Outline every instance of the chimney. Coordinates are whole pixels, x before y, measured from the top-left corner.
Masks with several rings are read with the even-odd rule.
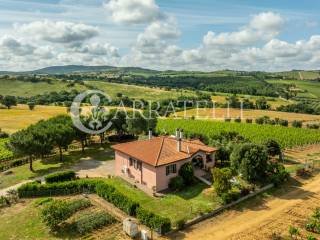
[[[176,135],[175,133],[176,139],[177,140],[178,140],[180,136],[180,129],[178,127],[176,130]]]
[[[180,139],[183,139],[183,129],[181,129],[180,132]]]
[[[180,152],[181,152],[182,146],[182,140],[179,138],[177,141],[177,151]]]
[[[177,146],[177,151],[180,152],[181,152],[181,147],[182,143],[181,136],[181,132],[179,128],[176,130],[176,134]]]
[[[148,136],[149,140],[151,140],[152,136],[152,131],[153,130],[149,129]]]

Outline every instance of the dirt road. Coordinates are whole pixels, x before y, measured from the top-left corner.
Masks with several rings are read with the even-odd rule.
[[[254,203],[249,202],[241,209],[227,211],[223,214],[215,218],[200,223],[185,231],[176,234],[170,239],[204,239],[208,240],[233,239],[260,239],[271,239],[272,233],[279,233],[283,235],[287,234],[289,225],[293,225],[303,230],[305,222],[315,208],[320,206],[320,175],[308,181],[302,185],[296,182],[295,186],[289,187],[288,192],[279,194],[277,196],[268,198],[263,200],[258,200]]]

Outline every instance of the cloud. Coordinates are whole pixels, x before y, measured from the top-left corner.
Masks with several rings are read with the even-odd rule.
[[[103,44],[97,43],[91,43],[83,46],[78,49],[75,49],[76,51],[84,54],[88,54],[98,56],[107,55],[105,56],[116,57],[120,57],[119,52],[118,54],[118,49],[110,44],[110,43]]]
[[[43,21],[37,21],[26,24],[18,25],[14,25],[17,31],[37,38],[41,40],[53,43],[57,43],[70,44],[82,42],[90,39],[98,35],[99,31],[97,27],[92,26],[80,23],[67,22],[61,21],[53,21],[45,20]]]
[[[204,37],[203,41],[205,45],[212,46],[224,46],[228,47],[233,46],[233,47],[240,46],[248,46],[257,43],[258,41],[269,40],[278,35],[282,28],[284,23],[284,19],[280,15],[270,12],[264,12],[257,15],[254,15],[248,25],[243,27],[239,31],[233,32],[226,32],[217,34],[211,31],[208,32]]]
[[[155,2],[154,0],[110,0],[104,4],[105,9],[111,14],[111,18],[115,23],[135,24],[148,23],[154,21],[159,20],[164,17],[160,10],[159,6]]]
[[[0,39],[0,52],[2,52],[2,54],[10,54],[14,55],[21,56],[29,55],[33,53],[35,49],[35,47],[29,44],[25,43],[24,43],[20,40],[13,38],[15,37],[9,36],[5,36]]]

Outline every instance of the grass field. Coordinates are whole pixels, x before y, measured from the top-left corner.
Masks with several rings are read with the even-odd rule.
[[[104,92],[114,98],[118,92],[131,98],[138,99],[151,100],[156,101],[166,99],[173,99],[178,97],[182,95],[193,96],[196,94],[191,91],[183,90],[179,91],[173,90],[169,91],[157,88],[152,88],[133,85],[120,84],[114,83],[110,83],[98,81],[87,81],[86,83]]]
[[[288,105],[294,103],[294,101],[290,100],[291,101],[279,98],[265,97],[265,100],[266,98],[268,103],[271,107],[271,109],[275,109],[280,106],[283,105]],[[227,103],[227,102],[226,98],[232,94],[228,94],[218,93],[217,94],[216,96],[212,96],[212,100],[216,102],[217,103]],[[255,103],[257,99],[262,98],[262,97],[247,95],[237,95],[237,96],[239,100],[248,99],[254,103]]]
[[[295,84],[297,88],[301,89],[307,91],[305,92],[298,93],[298,97],[318,98],[320,98],[320,82],[314,81],[310,81],[292,80],[268,80],[269,83],[278,84]]]
[[[112,83],[105,82],[99,81],[85,81],[86,84],[91,86],[104,92],[114,98],[117,93],[121,93],[131,98],[139,99],[152,100],[156,101],[159,100],[171,98],[176,98],[181,95],[195,95],[195,93],[191,91],[184,90],[178,91],[174,90],[170,91],[164,90],[158,88],[154,88],[131,85]],[[69,87],[67,82],[63,82],[58,80],[53,80],[51,84],[44,82],[34,83],[14,80],[0,79],[1,88],[0,89],[0,95],[11,95],[15,96],[28,97],[46,93],[54,91],[58,92],[64,90],[69,91],[73,89],[80,91],[84,91],[89,89],[84,85],[76,84],[72,87]]]
[[[320,115],[301,114],[295,113],[280,112],[276,111],[256,110],[245,110],[241,111],[240,109],[236,109],[218,108],[212,109],[204,108],[199,110],[193,109],[188,110],[185,112],[178,112],[177,115],[179,117],[189,117],[189,118],[193,116],[200,119],[210,119],[223,120],[228,117],[232,118],[236,118],[240,117],[244,120],[245,119],[255,119],[259,117],[267,116],[273,119],[277,118],[289,120],[287,121],[292,122],[296,120],[306,122],[315,122],[320,121]]]
[[[0,95],[9,95],[25,97],[35,96],[36,95],[54,91],[58,92],[64,90],[71,91],[69,90],[76,89],[80,91],[86,89],[86,87],[81,85],[77,84],[73,87],[67,87],[68,83],[56,80],[53,80],[51,84],[50,84],[46,82],[40,82],[36,83],[20,81],[9,79],[0,79],[1,88],[0,89]]]
[[[33,111],[29,110],[27,105],[19,105],[16,107],[12,107],[12,109],[0,109],[0,128],[4,131],[10,133],[16,132],[18,130],[26,127],[39,121],[39,120],[46,119],[61,114],[67,114],[66,108],[62,107],[50,106],[39,106],[37,105]]]
[[[231,132],[229,131],[237,132],[251,141],[255,143],[262,144],[269,139],[273,139],[279,142],[283,148],[289,148],[297,146],[301,146],[320,142],[320,130],[312,130],[300,128],[291,128],[279,126],[238,123],[229,123],[206,120],[189,120],[159,119],[157,126],[157,130],[162,133],[173,134],[178,127],[184,129],[186,136],[192,136],[192,134],[200,134],[208,137],[217,135],[223,132]]]

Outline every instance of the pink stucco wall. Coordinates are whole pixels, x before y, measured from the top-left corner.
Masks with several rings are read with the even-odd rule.
[[[129,161],[129,156],[123,153],[116,151],[115,154],[115,172],[117,176],[126,177],[130,178],[136,182],[146,186],[150,189],[152,189],[156,187],[156,172],[155,168],[147,164],[143,163],[142,164],[142,170],[140,171],[139,169],[135,169],[134,166],[130,166]],[[127,175],[121,170],[123,170],[125,166],[128,168],[128,173]]]
[[[151,190],[155,189],[157,191],[161,191],[167,189],[170,179],[178,175],[178,172],[181,166],[185,163],[192,160],[191,158],[186,160],[175,162],[177,171],[176,173],[172,173],[167,176],[166,173],[166,165],[156,167],[143,163],[142,164],[142,170],[136,169],[132,166],[130,166],[129,161],[129,156],[123,153],[116,151],[115,154],[115,174],[118,176],[132,179],[136,182],[146,186]],[[210,168],[214,167],[215,162],[214,158],[214,154],[211,156],[213,160],[207,163],[205,157],[206,157],[205,153],[199,152],[194,156],[199,155],[203,157],[205,166],[206,168]],[[127,175],[122,172],[125,165],[129,170]]]

